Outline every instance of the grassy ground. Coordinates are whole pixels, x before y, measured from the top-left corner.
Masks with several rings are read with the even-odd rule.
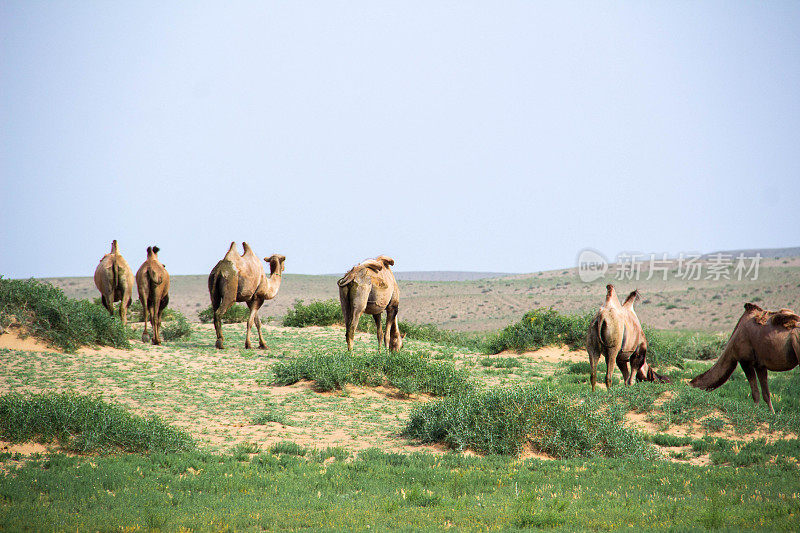
[[[563,348],[490,355],[461,347],[407,339],[402,358],[376,358],[374,335],[359,333],[352,363],[343,358],[344,331],[337,326],[301,328],[266,327],[267,351],[243,349],[244,324],[225,325],[227,350],[216,351],[212,326],[194,324],[191,338],[154,347],[134,340],[132,350],[84,348],[73,354],[2,350],[0,394],[73,392],[94,395],[145,418],[157,415],[159,420],[191,435],[198,448],[171,454],[68,455],[53,441],[42,456],[19,455],[12,444],[0,457],[0,529],[104,529],[113,523],[121,529],[203,530],[316,529],[513,529],[534,527],[564,529],[797,529],[800,506],[799,434],[800,378],[796,372],[770,374],[777,414],[753,406],[745,378],[737,371],[730,382],[711,394],[688,388],[683,381],[712,363],[688,358],[678,367],[659,368],[674,377],[674,383],[620,386],[618,370],[612,391],[589,392],[587,354]],[[561,443],[588,442],[579,422],[592,411],[613,432],[630,431],[647,453],[605,458],[586,448],[577,459],[551,459],[560,453],[529,439],[520,440],[516,456],[477,455],[487,437],[463,430],[490,426],[467,424],[476,411],[491,423],[494,404],[502,415],[520,399],[509,393],[501,403],[479,395],[531,385],[541,392],[524,398],[561,402],[542,420],[549,425],[560,411],[579,409],[578,415],[554,422]],[[448,388],[426,389],[414,376],[459,375],[470,382],[477,408],[444,411],[436,405],[456,396]],[[435,408],[448,416],[430,419],[432,439],[410,431],[412,420]],[[341,386],[317,387],[314,381],[278,378],[301,370],[306,380],[338,378]],[[459,428],[460,442],[446,436]]]

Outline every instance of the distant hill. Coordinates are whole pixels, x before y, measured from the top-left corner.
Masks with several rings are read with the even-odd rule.
[[[396,279],[406,281],[470,281],[482,279],[497,278],[513,275],[509,273],[487,272],[453,271],[393,271]]]
[[[752,257],[759,253],[762,258],[773,258],[796,257],[800,256],[800,247],[790,247],[786,248],[774,248],[752,249],[730,250],[725,250],[702,255],[704,259],[717,254],[726,254],[735,257],[743,253],[745,257]]]

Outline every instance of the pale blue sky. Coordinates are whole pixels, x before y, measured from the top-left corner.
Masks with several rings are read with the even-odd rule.
[[[800,231],[800,2],[215,2],[1,2],[0,7],[0,273],[7,277],[90,275],[114,237],[134,269],[143,261],[146,245],[159,244],[162,259],[173,274],[207,274],[232,241],[248,241],[260,256],[285,253],[287,273],[336,273],[369,256],[392,254],[398,270],[462,270],[528,272],[574,265],[578,250],[589,246],[612,256],[623,250],[674,253],[739,248],[798,246]]]

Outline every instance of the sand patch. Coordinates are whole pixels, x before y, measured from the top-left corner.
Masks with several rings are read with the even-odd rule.
[[[543,362],[552,364],[556,364],[564,362],[572,363],[577,362],[588,361],[588,353],[584,350],[572,350],[567,346],[548,346],[537,350],[518,353],[511,350],[506,350],[489,357],[502,357],[509,358],[513,357],[529,359],[532,362]]]

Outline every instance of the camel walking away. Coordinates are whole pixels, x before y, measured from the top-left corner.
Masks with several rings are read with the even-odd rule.
[[[257,329],[260,349],[266,348],[261,331],[261,324],[258,311],[265,301],[275,297],[280,287],[284,266],[285,256],[276,254],[263,259],[270,265],[270,277],[266,276],[263,266],[256,255],[247,243],[243,242],[244,253],[239,257],[235,242],[232,242],[228,251],[222,260],[218,262],[209,275],[208,285],[214,316],[214,324],[217,336],[216,347],[222,350],[224,342],[222,331],[222,315],[236,302],[245,302],[250,311],[247,324],[245,348],[251,348],[250,337],[251,329],[254,323]]]
[[[156,246],[147,247],[147,256],[145,261],[138,270],[136,274],[136,279],[139,297],[143,310],[144,330],[142,336],[142,341],[147,343],[150,339],[147,331],[148,319],[152,325],[152,344],[161,345],[161,316],[169,301],[169,275],[165,267],[159,260],[157,255],[160,249]]]
[[[399,288],[390,267],[395,264],[392,258],[382,255],[374,259],[367,260],[349,270],[338,282],[340,299],[346,330],[346,341],[348,350],[352,350],[355,330],[363,313],[371,314],[375,320],[379,352],[382,345],[395,352],[402,348],[404,335],[400,334],[397,318],[399,303]],[[381,324],[381,314],[386,310],[386,330],[384,334]]]
[[[119,315],[123,324],[127,324],[127,312],[131,302],[134,283],[134,275],[128,263],[119,252],[117,242],[113,239],[110,253],[104,255],[96,269],[94,275],[95,284],[101,294],[101,299],[103,304],[113,317],[114,311],[114,302],[120,301]]]
[[[634,310],[634,303],[639,297],[638,290],[632,291],[621,305],[613,285],[607,285],[607,293],[604,305],[599,309],[591,323],[587,335],[586,343],[590,361],[590,378],[592,390],[595,390],[597,375],[597,364],[601,355],[605,357],[606,365],[606,387],[610,389],[614,362],[620,368],[625,385],[631,385],[634,374],[638,381],[662,381],[669,382],[669,377],[658,375],[646,362],[647,342],[640,322]],[[630,373],[627,369],[630,362]]]
[[[728,380],[738,364],[742,367],[750,385],[752,397],[755,404],[759,403],[757,378],[760,383],[762,395],[770,410],[774,412],[768,385],[767,371],[787,371],[797,367],[800,356],[800,316],[788,309],[782,309],[776,312],[767,311],[752,303],[745,303],[743,312],[721,355],[713,366],[705,372],[690,381],[690,385],[707,391],[716,389]]]

